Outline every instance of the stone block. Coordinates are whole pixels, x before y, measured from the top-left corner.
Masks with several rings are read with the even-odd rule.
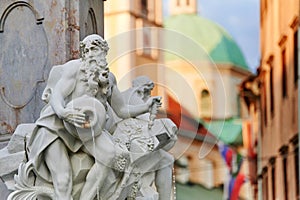
[[[21,124],[17,127],[8,144],[7,149],[10,154],[11,154],[23,151],[25,150],[25,144],[29,139],[36,125],[32,123],[30,124]]]
[[[90,169],[93,165],[94,164],[94,160],[90,156],[85,153],[81,152],[75,154],[70,157],[73,171],[73,188],[72,195],[74,199],[79,199],[82,188],[85,182],[86,176]]]
[[[1,178],[4,182],[7,188],[11,190],[14,189],[14,176],[17,172],[20,163],[22,162],[26,159],[25,152],[25,143],[29,138],[34,128],[35,128],[35,124],[22,124],[17,127],[17,128],[15,132],[12,136],[7,146],[4,148],[0,150],[0,176]]]
[[[8,144],[8,141],[0,141],[0,149],[1,149],[5,148]]]
[[[10,192],[4,183],[0,180],[0,191],[1,197],[0,195],[0,200],[6,200],[8,196],[10,193]]]
[[[135,199],[138,200],[158,200],[159,198],[159,196],[157,192],[151,187],[144,187],[146,188],[141,188],[140,192],[142,196],[139,196]]]
[[[89,156],[86,153],[80,152],[71,156],[71,162],[73,170],[73,183],[76,184],[85,181],[85,178],[88,172],[94,163],[94,160]]]
[[[81,183],[80,183],[73,185],[72,195],[73,199],[80,199],[81,192],[84,185],[84,182],[83,182]]]
[[[0,177],[9,174],[13,172],[17,172],[19,165],[25,158],[25,151],[21,151],[13,154],[10,154],[6,148],[0,150]]]
[[[6,146],[5,148],[0,150],[0,176],[3,181],[8,189],[11,190],[15,189],[14,188],[14,175],[17,174],[18,169],[19,165],[25,158],[25,151],[21,151],[17,153],[11,154],[8,151]]]

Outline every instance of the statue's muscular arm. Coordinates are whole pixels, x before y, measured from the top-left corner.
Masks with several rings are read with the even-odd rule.
[[[64,108],[67,106],[66,105],[65,99],[73,92],[76,85],[77,79],[76,81],[79,65],[80,64],[79,60],[74,60],[65,64],[64,69],[64,71],[61,77],[55,86],[53,90],[53,94],[51,96],[50,103],[53,109],[58,116],[60,118],[64,120],[78,124],[83,123],[85,118],[84,114],[74,110]]]
[[[116,80],[114,75],[110,72],[110,81],[113,83],[112,88],[112,93],[109,101],[111,106],[115,112],[118,116],[118,117],[123,118],[123,119],[137,116],[144,113],[149,112],[149,109],[154,102],[155,100],[159,102],[161,97],[152,97],[148,99],[146,103],[142,104],[134,105],[129,105],[129,103],[124,100],[117,86]]]

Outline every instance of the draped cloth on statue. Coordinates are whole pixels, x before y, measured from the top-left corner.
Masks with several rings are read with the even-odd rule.
[[[76,152],[83,146],[82,142],[71,134],[67,132],[63,124],[62,120],[58,118],[58,117],[55,113],[50,105],[47,105],[42,111],[40,117],[36,122],[37,128],[33,132],[27,149],[28,151],[29,161],[33,163],[34,169],[38,176],[49,182],[53,182],[52,181],[51,175],[45,163],[43,154],[47,147],[54,141],[59,138],[63,141],[66,147],[72,152]]]

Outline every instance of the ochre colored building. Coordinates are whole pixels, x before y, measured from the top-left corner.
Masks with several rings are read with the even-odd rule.
[[[104,30],[105,39],[107,39],[111,50],[109,51],[108,60],[110,64],[110,68],[114,73],[120,82],[119,87],[122,89],[126,89],[131,86],[131,80],[135,77],[142,74],[141,71],[147,71],[147,75],[154,81],[157,79],[158,75],[157,69],[156,69],[160,59],[160,55],[158,49],[148,48],[154,45],[157,46],[158,42],[158,32],[152,29],[147,29],[147,27],[153,27],[157,28],[162,26],[162,2],[159,0],[147,1],[149,0],[131,0],[129,1],[111,0],[105,4],[104,11]]]
[[[298,55],[299,4],[299,0],[291,0],[287,2],[278,1],[262,0],[261,3],[261,60],[260,75],[262,84],[261,93],[262,126],[261,137],[261,158],[259,158],[262,168],[262,190],[264,199],[299,199],[299,157],[297,156],[298,140],[298,81]]]
[[[252,174],[254,188],[256,192],[256,199],[278,199],[282,200],[295,199],[299,199],[299,124],[298,120],[299,106],[298,98],[299,90],[299,60],[299,0],[280,1],[272,0],[261,0],[260,33],[261,43],[260,47],[261,51],[261,63],[258,69],[258,75],[249,79],[244,82],[242,89],[248,109],[244,113],[249,119],[250,124],[249,127],[252,131],[257,154],[257,172]]]

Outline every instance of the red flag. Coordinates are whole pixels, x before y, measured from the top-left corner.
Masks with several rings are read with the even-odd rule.
[[[238,200],[239,192],[241,188],[241,187],[246,180],[246,176],[242,173],[239,173],[235,179],[234,182],[232,190],[230,194],[230,200]]]

